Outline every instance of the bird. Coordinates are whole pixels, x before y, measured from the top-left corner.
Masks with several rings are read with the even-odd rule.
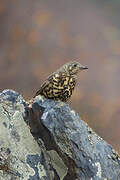
[[[49,76],[48,77],[43,83],[40,87],[38,91],[35,94],[33,98],[34,98],[39,95],[43,96],[48,99],[53,99],[57,101],[59,100],[65,102],[69,100],[71,96],[76,85],[77,77],[78,73],[84,70],[89,68],[86,66],[81,65],[79,62],[73,61],[74,62],[69,62],[65,64],[61,67],[55,72]]]

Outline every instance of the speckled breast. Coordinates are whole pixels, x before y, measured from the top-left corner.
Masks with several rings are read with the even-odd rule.
[[[41,95],[43,95],[47,98],[52,99],[64,101],[67,101],[71,96],[75,86],[76,82],[75,78],[71,76],[66,75],[65,73],[59,73],[61,72],[54,74],[53,76],[49,78],[49,82],[46,87],[45,87],[41,93]]]

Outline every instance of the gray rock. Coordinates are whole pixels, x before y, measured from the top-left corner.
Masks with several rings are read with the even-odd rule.
[[[39,106],[45,109],[43,114],[40,119],[42,123],[46,128],[49,132],[50,136],[48,139],[48,144],[47,141],[44,137],[41,137],[46,146],[47,150],[51,149],[57,152],[67,167],[68,171],[64,179],[80,179],[84,180],[89,179],[98,180],[107,179],[111,179],[115,180],[120,179],[120,159],[118,155],[113,148],[95,133],[85,122],[81,120],[80,116],[73,110],[71,109],[69,105],[62,102],[58,102],[51,100],[47,100],[39,96],[35,99],[35,103],[39,104]],[[33,108],[34,110],[34,103]]]
[[[47,180],[52,179],[53,174],[52,170],[50,173],[49,162],[49,158],[45,149],[45,147],[43,152],[43,150],[34,139],[31,133],[30,134],[30,129],[23,119],[23,116],[25,116],[25,110],[26,104],[24,100],[21,95],[20,95],[14,91],[10,90],[4,90],[0,95],[0,180]]]
[[[95,133],[93,131],[90,127],[87,126],[85,122],[81,120],[78,114],[69,107],[69,105],[62,102],[57,102],[52,100],[48,100],[40,96],[36,97],[32,105],[28,107],[21,95],[14,91],[10,90],[4,90],[0,95],[0,180],[10,180],[14,179],[25,180],[87,180],[99,180],[106,179],[115,180],[120,179],[120,159],[118,155],[114,150],[114,149]]]

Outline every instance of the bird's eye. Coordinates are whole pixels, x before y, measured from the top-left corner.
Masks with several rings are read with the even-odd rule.
[[[78,64],[74,64],[74,67],[78,66],[76,65]]]

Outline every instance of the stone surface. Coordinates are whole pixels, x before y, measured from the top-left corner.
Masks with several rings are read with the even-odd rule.
[[[85,122],[81,120],[79,115],[75,111],[71,109],[69,105],[62,102],[58,102],[51,100],[47,100],[39,96],[36,98],[35,102],[45,109],[43,114],[40,118],[45,127],[49,130],[51,137],[53,137],[54,141],[52,148],[57,152],[67,166],[68,170],[67,174],[65,179],[72,177],[74,180],[75,178],[84,180],[85,179],[91,179],[95,180],[102,179],[120,179],[120,159],[118,155],[111,146],[107,143],[94,132]],[[48,141],[47,149],[51,148]],[[33,106],[34,108],[34,103]],[[44,137],[43,140],[44,142]]]
[[[48,100],[40,96],[36,97],[32,105],[28,107],[21,95],[14,91],[10,90],[4,90],[0,95],[0,180],[9,180],[13,179],[24,180],[93,180],[103,180],[107,179],[114,180],[120,179],[120,159],[118,155],[114,150],[114,149],[95,133],[93,131],[84,121],[82,121],[77,113],[71,109],[69,105],[59,101]]]
[[[49,157],[46,158],[47,154],[46,155],[46,150],[43,151],[38,144],[34,139],[31,133],[29,128],[25,122],[23,118],[23,117],[25,113],[25,102],[21,95],[20,95],[14,91],[10,90],[4,90],[0,95],[0,149],[0,180],[17,180],[15,179],[24,180],[47,180],[52,179],[52,170],[50,174],[49,167]]]

